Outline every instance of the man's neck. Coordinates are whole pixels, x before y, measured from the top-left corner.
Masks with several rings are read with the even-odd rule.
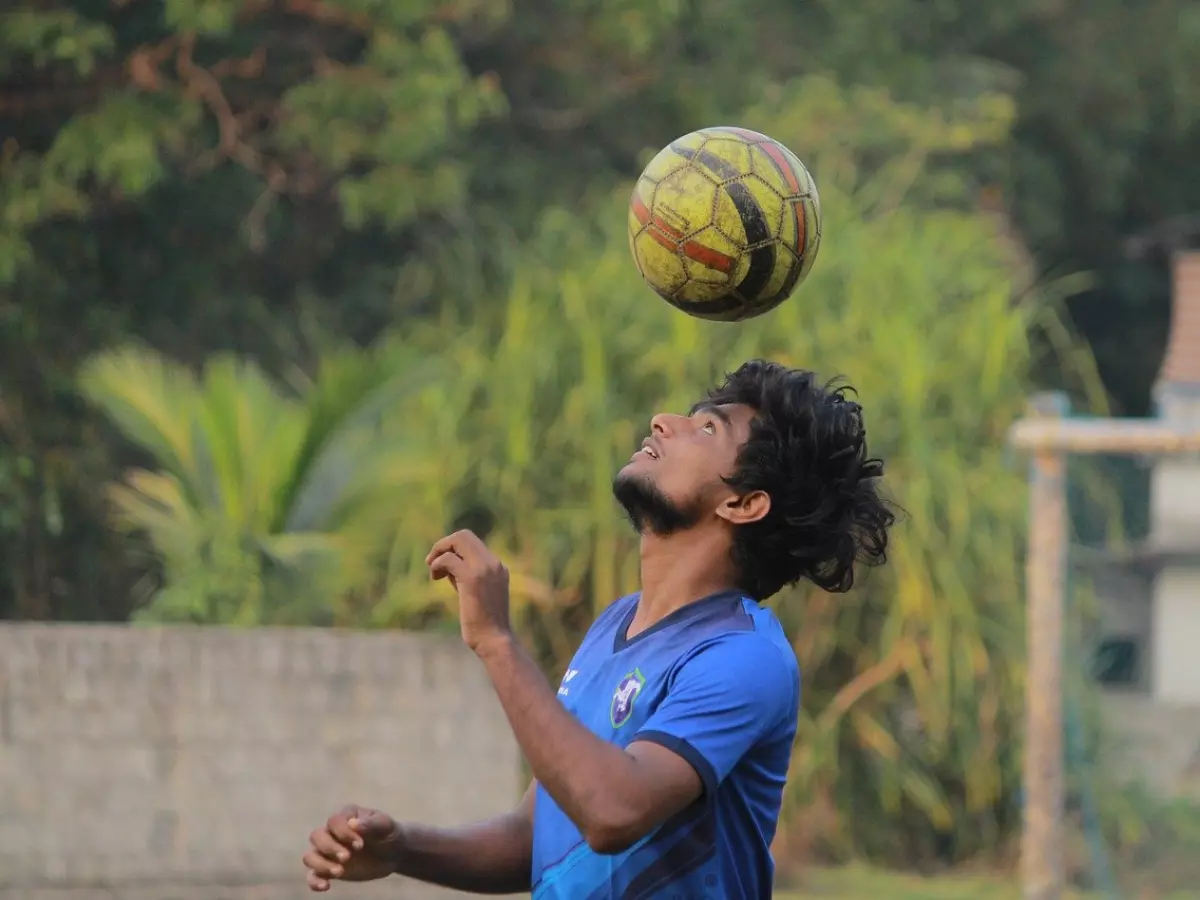
[[[628,638],[652,626],[680,608],[714,594],[736,589],[733,567],[730,559],[727,535],[714,531],[706,533],[692,530],[666,536],[647,534],[641,537],[641,592],[637,611],[628,631]]]

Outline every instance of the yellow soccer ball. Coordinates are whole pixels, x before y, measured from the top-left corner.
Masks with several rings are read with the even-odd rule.
[[[762,134],[738,127],[712,127],[683,136],[658,153],[639,177],[631,198],[628,221],[630,246],[641,276],[663,299],[687,314],[710,320],[739,321],[761,315],[782,303],[806,277],[816,257],[821,238],[821,212],[816,185],[803,163],[785,146]]]

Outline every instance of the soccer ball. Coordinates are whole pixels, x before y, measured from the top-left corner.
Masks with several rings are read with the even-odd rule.
[[[821,240],[821,212],[816,185],[803,163],[786,147],[762,134],[738,127],[712,127],[682,136],[656,155],[638,179],[630,202],[628,222],[630,247],[642,277],[668,303],[692,316],[719,321],[740,321],[766,313],[783,302],[809,273]]]

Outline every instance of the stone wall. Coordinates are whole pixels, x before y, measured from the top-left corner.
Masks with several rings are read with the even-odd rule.
[[[518,750],[480,665],[455,638],[393,633],[368,634],[302,629],[231,630],[215,628],[142,628],[14,624],[0,626],[0,900],[282,900],[308,896],[299,860],[309,831],[346,801],[376,805],[402,818],[443,825],[473,820],[509,809],[520,796]],[[394,880],[374,888],[336,891],[340,897],[436,898],[447,894]]]
[[[1102,707],[1110,730],[1103,748],[1112,771],[1142,782],[1162,796],[1200,801],[1200,705],[1166,703],[1142,694],[1111,691],[1104,694]]]

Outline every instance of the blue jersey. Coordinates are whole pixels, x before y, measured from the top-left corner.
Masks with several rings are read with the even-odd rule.
[[[736,594],[720,594],[690,604],[628,640],[626,634],[637,608],[637,594],[617,601],[598,617],[572,660],[558,691],[560,701],[595,734],[623,748],[634,741],[653,741],[679,754],[695,768],[704,785],[702,798],[620,854],[600,855],[588,848],[578,829],[540,784],[536,794],[533,828],[533,900],[756,900],[771,897],[774,869],[769,848],[775,832],[798,719],[800,679],[797,661],[776,617],[753,601]]]

